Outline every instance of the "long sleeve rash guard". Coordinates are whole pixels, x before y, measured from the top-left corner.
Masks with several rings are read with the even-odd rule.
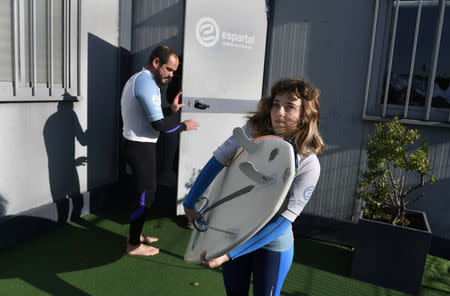
[[[144,68],[143,70],[133,75],[126,83],[123,90],[121,100],[121,113],[123,121],[123,135],[127,140],[142,142],[156,142],[160,132],[169,133],[174,133],[186,130],[186,125],[178,121],[176,115],[171,112],[170,108],[161,109],[161,97],[160,90],[153,78],[152,73]]]
[[[169,133],[178,132],[186,130],[186,124],[178,122],[178,121],[169,108],[165,108],[164,113],[161,105],[160,96],[155,95],[155,93],[159,92],[159,88],[155,84],[152,77],[143,73],[135,78],[134,91],[136,97],[143,107],[154,129],[161,132]],[[167,117],[163,117],[165,113]]]

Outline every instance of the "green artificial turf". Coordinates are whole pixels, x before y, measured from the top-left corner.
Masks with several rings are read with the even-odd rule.
[[[144,233],[161,239],[154,245],[160,248],[160,254],[150,257],[142,257],[125,255],[126,238],[128,231],[128,210],[122,207],[115,207],[89,215],[28,241],[0,251],[0,295],[163,295],[225,295],[220,268],[212,270],[184,262],[183,255],[191,231],[182,227],[185,222],[184,217],[167,217],[162,214],[158,217],[153,217],[145,223]],[[294,262],[283,287],[281,295],[359,295],[388,296],[406,295],[399,292],[356,281],[350,278],[352,249],[310,239],[296,237]],[[449,272],[450,262],[429,255],[423,281],[422,296],[446,295],[450,291]]]
[[[422,280],[422,286],[423,286],[447,292],[450,296],[450,261],[434,256],[428,255],[426,263],[425,270]]]

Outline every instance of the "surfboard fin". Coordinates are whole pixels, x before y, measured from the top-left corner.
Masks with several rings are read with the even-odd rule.
[[[251,179],[251,180],[260,185],[263,185],[273,181],[275,179],[273,178],[265,175],[257,170],[252,163],[251,163],[247,161],[246,162],[242,162],[239,166],[240,169],[242,173]]]
[[[242,128],[241,127],[237,127],[233,129],[233,135],[236,140],[242,147],[247,153],[252,154],[256,152],[260,146],[260,144],[258,144],[249,139],[245,134]]]

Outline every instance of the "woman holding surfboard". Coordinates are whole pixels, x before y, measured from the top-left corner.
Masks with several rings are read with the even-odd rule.
[[[269,96],[262,98],[258,105],[258,110],[250,117],[243,129],[247,137],[255,138],[267,135],[276,135],[282,137],[293,145],[296,156],[296,173],[285,202],[277,214],[256,234],[238,247],[220,257],[207,260],[205,251],[201,256],[200,263],[208,267],[213,268],[222,265],[222,272],[227,295],[248,295],[251,273],[253,273],[253,290],[255,296],[264,295],[279,295],[283,283],[292,263],[293,257],[293,236],[291,224],[301,212],[311,196],[318,180],[320,173],[320,165],[316,155],[323,153],[324,145],[319,133],[320,107],[318,100],[320,91],[307,81],[292,79],[281,79],[273,85]],[[214,152],[213,156],[205,166],[190,191],[184,203],[186,216],[191,221],[199,216],[194,209],[194,205],[215,177],[231,160],[240,146],[232,136],[228,139]]]

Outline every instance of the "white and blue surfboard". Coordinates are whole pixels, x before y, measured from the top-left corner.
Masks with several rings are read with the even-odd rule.
[[[279,137],[273,136],[265,136],[251,140],[247,138],[241,128],[234,128],[233,135],[242,147],[237,152],[232,163],[223,169],[204,193],[204,197],[197,202],[195,208],[201,215],[204,223],[196,223],[196,228],[192,233],[185,254],[184,259],[190,263],[200,263],[200,254],[206,250],[206,260],[223,255],[246,241],[261,229],[278,211],[287,195],[295,174],[295,161],[294,152],[291,144]]]

